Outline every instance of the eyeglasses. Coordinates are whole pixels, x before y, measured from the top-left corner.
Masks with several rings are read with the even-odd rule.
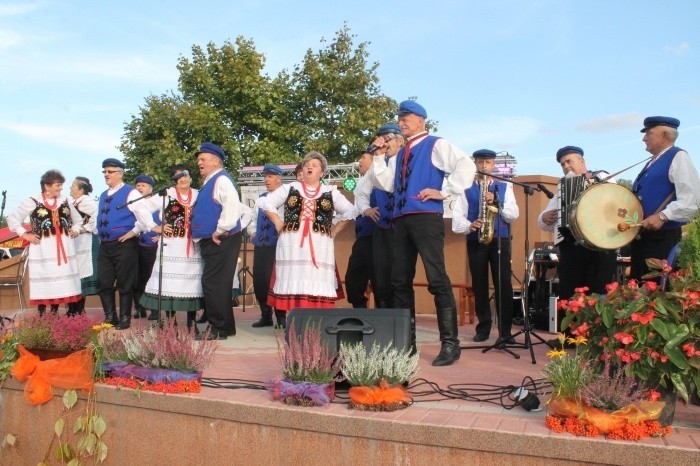
[[[119,172],[119,170],[103,170],[102,173],[105,174],[113,174]]]

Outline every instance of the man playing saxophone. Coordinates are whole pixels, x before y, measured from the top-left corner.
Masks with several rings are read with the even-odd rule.
[[[455,233],[466,233],[469,266],[475,300],[475,310],[478,321],[473,342],[483,342],[489,338],[492,324],[492,315],[490,306],[488,269],[490,265],[492,283],[494,283],[498,320],[499,340],[506,340],[510,337],[513,317],[513,289],[511,279],[511,247],[510,224],[518,218],[519,212],[511,183],[497,181],[488,176],[494,171],[496,152],[486,149],[481,149],[473,153],[478,175],[472,186],[465,191],[453,206],[452,229]]]

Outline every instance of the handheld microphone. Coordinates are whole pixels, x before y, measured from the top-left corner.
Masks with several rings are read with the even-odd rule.
[[[369,153],[373,153],[382,147],[372,144],[365,151]],[[388,133],[384,135],[384,139],[386,143],[387,142],[393,139],[397,136],[393,133]]]
[[[545,187],[542,183],[538,183],[537,186],[540,191],[544,193],[547,197],[547,198],[552,199],[554,196],[554,194]]]
[[[175,183],[181,178],[186,176],[190,176],[190,174],[188,170],[184,170],[182,171],[177,173],[171,177],[171,181],[175,182]]]
[[[0,208],[3,210],[4,210],[6,202],[6,195],[7,191],[5,190],[3,191],[2,192],[2,204]]]

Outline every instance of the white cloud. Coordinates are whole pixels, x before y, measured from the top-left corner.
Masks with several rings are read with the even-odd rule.
[[[684,41],[676,46],[665,46],[664,51],[668,53],[680,56],[689,53],[691,49],[689,43]]]
[[[641,127],[644,117],[641,113],[634,112],[623,114],[614,114],[581,122],[576,127],[577,130],[587,132],[599,133],[612,131],[620,129],[624,129],[636,127]]]
[[[438,134],[443,135],[459,147],[475,150],[482,147],[488,147],[500,150],[510,150],[536,135],[548,131],[542,123],[532,117],[506,116],[489,116],[478,121],[466,120],[459,121],[448,124],[439,124]]]
[[[0,17],[4,17],[15,16],[21,15],[33,12],[37,10],[42,6],[42,2],[34,2],[32,3],[8,3],[0,4]]]
[[[0,123],[0,128],[32,140],[34,140],[55,145],[59,147],[91,152],[106,153],[113,153],[117,152],[115,148],[119,143],[120,139],[120,135],[100,128],[89,127],[49,126],[33,124]]]

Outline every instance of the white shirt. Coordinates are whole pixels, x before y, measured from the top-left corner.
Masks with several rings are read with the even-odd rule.
[[[469,156],[461,150],[444,139],[440,137],[435,143],[431,155],[431,159],[434,166],[448,174],[440,192],[444,200],[458,195],[471,186],[476,172],[476,166]],[[396,173],[397,156],[391,157],[387,165],[384,153],[373,156],[373,164],[366,175],[371,179],[373,185],[385,191],[394,192],[394,180]],[[408,138],[412,146],[415,146],[425,139],[428,135],[422,134],[414,139]]]
[[[670,165],[668,173],[669,180],[674,184],[677,200],[669,203],[661,212],[670,220],[684,223],[690,221],[695,217],[700,201],[700,180],[696,169],[688,153],[683,150],[679,150]],[[665,149],[649,163],[652,164],[672,147]]]
[[[469,234],[472,222],[467,219],[469,206],[465,191],[461,195],[457,200],[453,207],[452,226],[452,232],[459,233]],[[512,183],[506,183],[506,191],[504,197],[502,208],[500,212],[500,216],[505,222],[509,224],[516,220],[519,216],[519,209],[516,202]]]

